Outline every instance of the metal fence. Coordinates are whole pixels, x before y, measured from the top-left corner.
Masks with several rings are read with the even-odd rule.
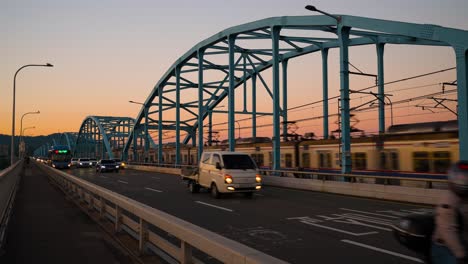
[[[164,257],[170,262],[177,263],[204,263],[203,258],[195,257],[194,252],[200,253],[204,256],[208,256],[224,263],[272,263],[287,263],[283,261],[199,227],[146,205],[63,172],[43,165],[41,166],[48,171],[49,176],[69,198],[82,208],[97,213],[101,221],[105,221],[112,224],[115,233],[126,232],[136,239],[138,243],[138,254],[143,255],[152,252]]]

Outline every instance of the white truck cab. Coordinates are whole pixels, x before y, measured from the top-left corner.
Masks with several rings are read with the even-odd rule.
[[[198,172],[182,172],[182,178],[189,180],[189,187],[191,192],[198,192],[199,188],[202,187],[209,189],[213,197],[219,198],[220,194],[227,193],[236,193],[240,192],[244,193],[248,196],[252,196],[254,192],[261,189],[261,175],[258,173],[256,164],[248,154],[238,152],[217,151],[213,152],[204,152],[201,157],[198,169]]]

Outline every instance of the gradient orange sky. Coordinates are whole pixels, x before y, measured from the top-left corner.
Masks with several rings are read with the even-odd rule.
[[[303,7],[311,1],[282,1],[276,0],[246,1],[112,1],[9,0],[0,2],[0,57],[3,61],[0,65],[0,134],[11,134],[11,121],[13,78],[15,71],[24,64],[51,62],[55,67],[51,68],[33,67],[24,69],[18,74],[16,100],[16,134],[20,133],[20,117],[26,112],[40,110],[42,114],[25,116],[23,127],[36,126],[27,131],[26,135],[45,135],[58,132],[77,132],[84,118],[89,115],[100,115],[136,117],[141,106],[128,103],[129,100],[143,102],[163,74],[175,60],[200,41],[229,27],[273,16],[298,15],[314,15]],[[427,0],[405,1],[401,0],[383,1],[322,1],[313,2],[317,7],[330,13],[343,14],[409,22],[434,24],[468,30],[468,0],[437,1]],[[455,66],[453,51],[449,48],[387,45],[385,51],[385,80],[390,81]],[[319,53],[300,57],[290,62],[288,103],[290,107],[321,99],[321,59]],[[397,101],[414,96],[440,91],[441,87],[438,83],[455,81],[455,70],[412,81],[387,86],[386,91],[393,94],[392,101]],[[455,119],[454,115],[446,112],[432,113],[404,103],[394,109],[394,123]],[[350,48],[350,61],[365,72],[376,73],[376,55],[374,46]],[[338,95],[339,83],[338,50],[331,50],[329,58],[329,77],[330,97]],[[370,132],[377,131],[377,112],[358,113],[359,127]],[[310,131],[322,135],[321,120],[298,123],[300,134]],[[289,113],[289,120],[321,115],[321,109],[318,105],[313,108]],[[363,77],[351,77],[351,89],[358,89],[373,85],[375,80]],[[259,89],[258,111],[271,111],[271,103]],[[271,127],[258,128],[258,135],[271,135]],[[336,113],[336,102],[330,102],[330,114]],[[271,118],[260,118],[258,124],[271,123]],[[330,118],[330,129],[334,131],[336,118]],[[241,136],[248,137],[251,130],[241,129]],[[355,97],[354,103],[359,104],[369,99]],[[224,122],[226,117],[216,116],[216,122]],[[250,126],[250,121],[241,122],[242,127]],[[425,86],[404,91],[395,91],[419,86]],[[263,76],[270,81],[270,75],[267,71]],[[390,124],[390,114],[387,110],[387,124]],[[226,129],[225,124],[214,129]],[[226,137],[223,131],[220,138]]]

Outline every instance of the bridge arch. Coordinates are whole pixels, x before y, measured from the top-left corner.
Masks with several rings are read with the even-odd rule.
[[[235,150],[235,115],[244,114],[252,116],[252,137],[256,138],[256,119],[258,115],[271,115],[273,119],[273,169],[280,169],[280,140],[287,137],[286,125],[288,121],[287,88],[287,66],[290,59],[310,53],[321,51],[323,72],[327,73],[327,55],[329,49],[337,48],[340,52],[340,117],[342,172],[347,173],[351,171],[350,143],[349,64],[348,50],[349,46],[372,45],[377,46],[378,68],[378,89],[377,96],[379,100],[379,132],[383,133],[385,128],[385,98],[383,71],[383,52],[385,44],[396,44],[442,46],[450,46],[457,50],[462,50],[463,56],[457,55],[457,86],[459,98],[459,131],[468,131],[468,97],[466,81],[466,51],[468,47],[468,31],[432,25],[409,23],[343,15],[326,16],[273,17],[229,28],[218,33],[198,43],[177,60],[158,81],[145,102],[136,118],[135,124],[123,149],[124,155],[129,151],[134,134],[143,132],[150,136],[150,130],[156,131],[158,140],[159,163],[162,158],[163,130],[175,130],[176,164],[180,164],[180,145],[191,142],[197,146],[199,156],[203,150],[204,143],[211,144],[212,125],[210,116],[214,113],[226,113],[228,117],[228,132],[229,150]],[[256,110],[255,96],[257,81],[260,81],[272,99],[272,111],[261,113]],[[325,117],[323,121],[324,135],[328,136],[328,90],[326,73],[324,74],[323,87],[324,100],[323,111]],[[468,133],[461,132],[460,137],[460,157],[468,160]],[[235,100],[235,90],[243,87],[243,109],[236,111]],[[270,90],[262,75],[263,71],[272,68],[272,86]],[[252,101],[250,109],[247,109],[247,83],[251,79]],[[215,109],[227,97],[228,109],[224,111]],[[208,128],[208,140],[204,139],[204,126]],[[216,77],[206,74],[213,71],[217,73]],[[185,131],[186,135],[182,140],[181,131]],[[189,116],[182,120],[181,115]],[[284,124],[282,133],[280,124]],[[203,123],[208,117],[208,124]]]

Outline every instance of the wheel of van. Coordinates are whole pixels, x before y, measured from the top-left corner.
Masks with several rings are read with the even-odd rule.
[[[200,188],[198,184],[197,184],[193,181],[192,180],[189,184],[189,191],[192,193],[198,193]]]
[[[212,197],[217,199],[220,198],[220,194],[215,183],[212,183],[211,188],[211,195]]]

